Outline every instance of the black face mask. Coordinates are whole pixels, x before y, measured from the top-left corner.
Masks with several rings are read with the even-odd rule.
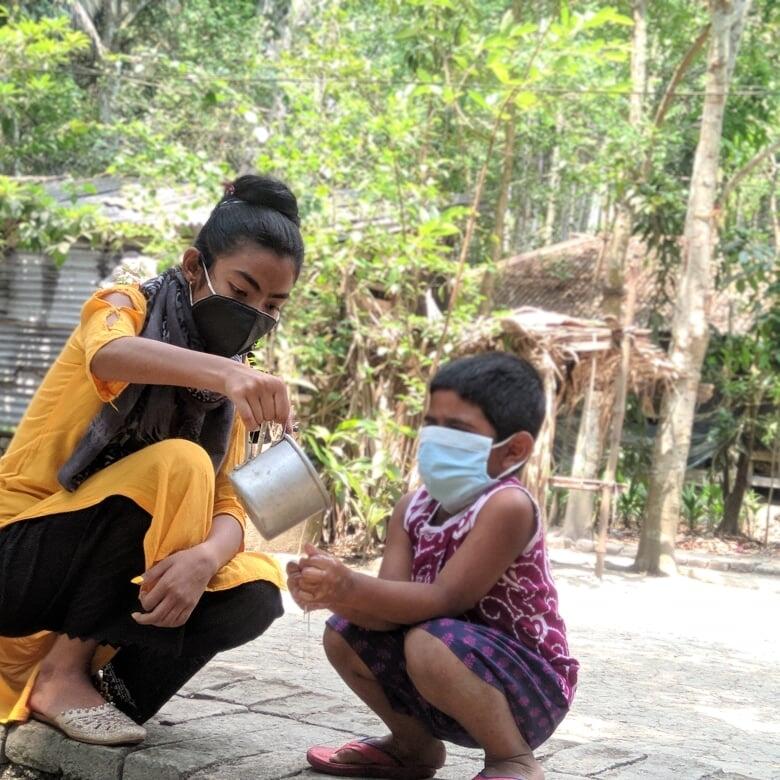
[[[191,304],[193,317],[198,331],[209,353],[226,357],[231,357],[249,352],[255,343],[270,332],[277,324],[276,319],[266,313],[228,297],[217,294],[214,290],[204,265],[208,287],[213,294]]]

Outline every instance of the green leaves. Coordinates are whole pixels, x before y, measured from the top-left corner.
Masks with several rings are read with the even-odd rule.
[[[662,134],[628,129],[630,19],[616,2],[507,3],[503,0],[390,0],[305,3],[241,0],[149,3],[118,35],[104,60],[95,60],[91,43],[65,16],[27,18],[15,5],[0,28],[0,173],[89,175],[103,171],[140,182],[148,251],[172,262],[181,248],[180,222],[154,211],[154,190],[185,184],[194,196],[181,200],[181,216],[188,221],[194,205],[217,199],[223,179],[256,168],[288,180],[300,201],[307,251],[306,265],[272,347],[263,354],[271,370],[299,379],[295,387],[311,450],[323,464],[338,505],[336,525],[380,523],[412,474],[414,448],[410,438],[423,406],[426,382],[452,292],[452,280],[480,169],[487,170],[473,241],[444,354],[451,354],[480,309],[479,276],[494,251],[498,204],[503,190],[507,200],[502,249],[513,254],[585,230],[607,230],[615,202],[630,198],[639,235],[646,237],[670,280],[676,267],[699,104],[695,95],[674,102]],[[124,230],[47,200],[40,192],[10,190],[6,182],[0,189],[0,239],[6,247],[39,246],[60,256],[79,233],[95,241],[123,238]],[[704,6],[674,0],[647,4],[651,52],[647,105],[658,99],[704,20]],[[728,170],[745,163],[768,136],[779,111],[768,94],[729,100],[724,147]],[[766,296],[771,288],[748,269],[757,243],[767,243],[768,175],[763,169],[739,192],[742,225],[761,223],[747,246],[726,248],[735,287]],[[776,91],[777,14],[764,3],[761,18],[746,39],[736,79]],[[772,365],[778,350],[731,345],[730,366]],[[698,61],[680,87],[689,93],[701,88],[703,69]],[[652,171],[642,180],[635,173],[649,146]],[[754,376],[746,373],[728,387],[735,397]],[[780,333],[768,313],[764,332]],[[551,278],[563,285],[567,274],[551,269]]]
[[[88,238],[97,222],[95,208],[88,206],[77,207],[60,204],[39,185],[28,183],[21,183],[4,176],[0,176],[0,255],[7,254],[13,250],[31,250],[44,252],[60,263],[65,260],[73,244],[80,238]]]
[[[619,25],[627,27],[633,27],[634,23],[633,19],[618,12],[615,8],[610,7],[606,7],[590,13],[582,15],[579,19],[578,26],[584,30],[599,28],[611,24]]]

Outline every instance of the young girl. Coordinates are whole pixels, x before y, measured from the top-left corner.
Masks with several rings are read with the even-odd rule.
[[[226,475],[243,458],[246,433],[268,420],[288,425],[289,405],[284,382],[250,367],[243,359],[257,340],[274,328],[301,269],[303,253],[296,199],[282,182],[246,175],[231,183],[179,266],[140,286],[121,286],[96,293],[84,306],[80,323],[44,379],[0,464],[0,724],[34,717],[57,726],[72,739],[101,744],[133,743],[144,739],[143,723],[216,653],[257,637],[281,614],[282,574],[271,557],[242,552],[245,516]]]
[[[326,656],[352,690],[385,722],[391,733],[386,737],[352,742],[339,749],[312,747],[306,756],[313,768],[332,775],[391,778],[430,778],[446,761],[442,740],[485,750],[485,767],[477,778],[540,780],[544,774],[532,751],[548,738],[567,713],[575,691],[578,663],[570,657],[547,557],[538,505],[514,475],[529,457],[545,414],[542,381],[527,362],[503,353],[488,353],[458,360],[442,368],[431,382],[429,407],[420,436],[418,467],[424,486],[400,500],[390,521],[387,545],[378,579],[353,572],[334,558],[308,546],[306,557],[288,566],[288,581],[295,600],[306,609],[325,608],[333,611],[324,636]]]

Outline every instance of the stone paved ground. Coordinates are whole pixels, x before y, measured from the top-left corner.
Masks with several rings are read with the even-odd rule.
[[[627,780],[775,779],[780,777],[780,684],[777,673],[780,578],[740,574],[708,582],[688,578],[644,579],[609,571],[601,585],[592,578],[591,557],[563,549],[554,553],[563,612],[569,624],[572,649],[582,662],[581,683],[572,713],[541,752],[549,780],[575,780],[587,777]],[[255,780],[318,776],[306,769],[304,749],[312,743],[340,744],[353,735],[381,732],[380,723],[353,698],[325,662],[319,643],[324,617],[316,613],[309,624],[294,607],[258,641],[217,658],[169,704],[150,727],[150,739],[136,749],[101,749],[69,742],[41,723],[26,724],[3,735],[5,757],[16,765],[0,768],[0,779],[56,776],[92,780]],[[439,777],[448,780],[469,780],[482,766],[477,752],[454,747]]]

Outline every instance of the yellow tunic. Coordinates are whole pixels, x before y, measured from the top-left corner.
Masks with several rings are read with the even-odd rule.
[[[244,458],[245,429],[237,417],[225,463],[216,478],[210,458],[199,445],[176,438],[149,446],[114,463],[91,476],[74,493],[63,490],[56,476],[103,404],[116,398],[128,383],[101,381],[89,371],[94,353],[115,338],[138,335],[145,321],[146,299],[136,286],[120,286],[99,292],[87,301],[82,311],[81,320],[36,393],[5,455],[0,460],[0,527],[29,519],[87,508],[112,495],[123,495],[133,500],[153,517],[143,543],[146,569],[175,552],[201,543],[209,534],[214,515],[229,514],[245,527],[246,517],[226,474]],[[47,631],[24,638],[0,638],[0,724],[29,718],[27,704],[39,663],[56,638]],[[208,590],[222,590],[255,580],[267,580],[283,588],[283,576],[276,561],[268,555],[241,551],[209,583]],[[111,292],[122,292],[131,299],[134,306],[117,308],[104,299]],[[105,663],[113,652],[109,647],[97,651],[93,664],[97,667]]]

